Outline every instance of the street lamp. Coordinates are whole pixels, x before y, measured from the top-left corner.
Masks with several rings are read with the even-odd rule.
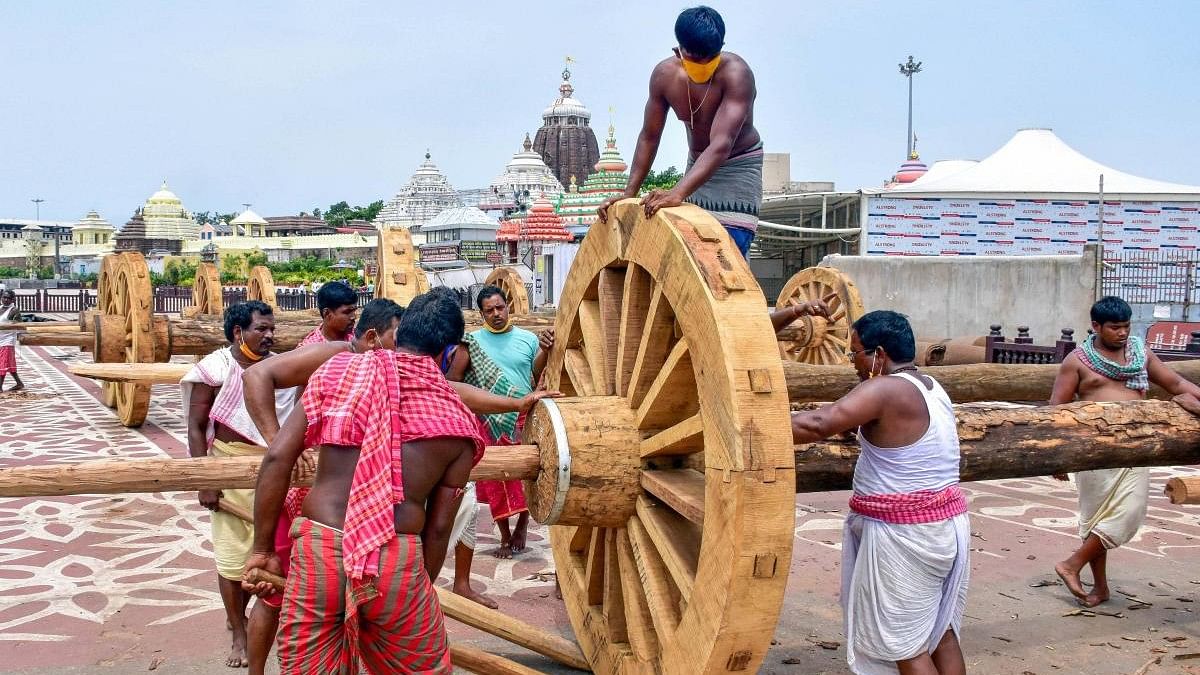
[[[921,72],[921,62],[914,61],[913,55],[909,55],[906,63],[899,64],[900,73],[908,79],[908,125],[906,142],[907,146],[906,157],[911,158],[914,149],[912,124],[913,76],[917,73]]]

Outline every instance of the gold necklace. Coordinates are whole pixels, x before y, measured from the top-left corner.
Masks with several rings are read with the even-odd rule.
[[[689,76],[686,81],[688,98],[689,114],[689,126],[694,133],[694,117],[695,113],[701,110],[707,98],[717,71],[719,68],[719,63],[716,70],[715,69],[707,84],[705,92],[698,106],[692,109],[691,84],[691,80]]]

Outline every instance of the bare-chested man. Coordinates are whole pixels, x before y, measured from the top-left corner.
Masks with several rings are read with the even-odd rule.
[[[661,208],[677,206],[686,201],[709,211],[722,224],[745,257],[755,235],[762,196],[763,145],[759,134],[753,124],[753,106],[756,95],[755,78],[748,64],[737,54],[722,51],[726,29],[722,17],[712,8],[701,6],[684,10],[676,20],[674,56],[661,61],[652,72],[643,125],[635,151],[630,177],[624,195],[605,201],[597,210],[601,221],[606,221],[608,206],[620,199],[636,197],[655,159],[669,109],[684,123],[690,149],[686,173],[673,189],[652,191],[641,201],[648,217]]]
[[[1056,405],[1078,400],[1103,401],[1143,400],[1152,382],[1173,394],[1176,402],[1194,414],[1200,413],[1200,388],[1166,366],[1138,337],[1130,335],[1132,309],[1123,299],[1109,295],[1096,302],[1090,311],[1093,334],[1063,360],[1055,383],[1049,404]],[[1123,545],[1135,536],[1146,515],[1149,484],[1148,467],[1085,471],[1075,474],[1080,503],[1079,532],[1084,544],[1068,558],[1054,567],[1069,590],[1081,604],[1090,608],[1110,599],[1106,573],[1107,550]],[[1094,584],[1090,593],[1083,588],[1079,575],[1084,565],[1090,565]],[[1067,475],[1055,475],[1058,480],[1067,480]]]

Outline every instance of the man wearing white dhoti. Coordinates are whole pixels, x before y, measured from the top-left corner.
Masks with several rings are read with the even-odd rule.
[[[849,668],[859,675],[929,673],[944,675],[966,673],[959,638],[969,579],[969,528],[966,497],[959,487],[959,446],[955,419],[949,398],[938,383],[915,367],[915,339],[906,317],[891,311],[875,311],[862,316],[852,327],[850,356],[862,383],[839,401],[814,411],[793,414],[793,436],[796,443],[812,442],[857,428],[861,452],[854,472],[853,489],[843,540],[842,596]]]
[[[1064,359],[1056,379],[1050,401],[1053,406],[1077,400],[1119,401],[1144,399],[1152,382],[1175,395],[1174,400],[1192,413],[1200,412],[1200,388],[1165,366],[1140,338],[1130,335],[1132,310],[1124,300],[1110,295],[1097,301],[1090,310],[1093,331],[1081,345]],[[1079,533],[1083,543],[1071,557],[1055,565],[1056,572],[1081,605],[1093,607],[1110,598],[1106,572],[1107,550],[1124,545],[1136,535],[1146,515],[1149,486],[1149,469],[1140,467],[1082,471],[1075,475],[1080,504]],[[1093,585],[1090,593],[1085,591],[1079,576],[1084,565],[1091,566]],[[1058,480],[1067,480],[1066,475],[1055,475]]]

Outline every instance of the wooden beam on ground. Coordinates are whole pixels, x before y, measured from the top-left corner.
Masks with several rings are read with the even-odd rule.
[[[259,456],[222,458],[107,459],[68,464],[0,468],[0,497],[58,496],[80,494],[123,494],[255,487],[262,460]],[[506,480],[535,478],[539,472],[540,457],[537,447],[530,445],[489,446],[483,460],[472,470],[472,480]],[[301,481],[294,485],[309,485],[312,481]]]
[[[467,646],[461,643],[451,642],[449,648],[452,665],[457,668],[481,675],[540,675],[541,672],[500,656]]]
[[[954,403],[982,401],[1024,401],[1039,402],[1048,400],[1059,365],[1025,365],[984,363],[953,366],[941,366],[925,371],[940,383]],[[822,366],[786,361],[782,363],[791,403],[833,401],[843,396],[860,382],[851,366]],[[1200,383],[1200,359],[1165,363],[1193,383]],[[1150,398],[1169,399],[1170,395],[1160,388],[1152,386]]]
[[[970,405],[956,407],[961,454],[961,478],[962,482],[1039,476],[1107,468],[1188,465],[1200,463],[1200,420],[1173,402],[1152,400],[1115,403],[1080,402],[1067,405],[1023,408]],[[856,441],[848,439],[796,446],[796,489],[797,493],[849,489],[859,449]]]
[[[48,332],[42,332],[32,331],[19,333],[18,338],[21,345],[30,346],[76,347],[82,349],[90,349],[93,344],[93,335],[89,333],[81,333],[76,328],[75,332],[56,331]]]

